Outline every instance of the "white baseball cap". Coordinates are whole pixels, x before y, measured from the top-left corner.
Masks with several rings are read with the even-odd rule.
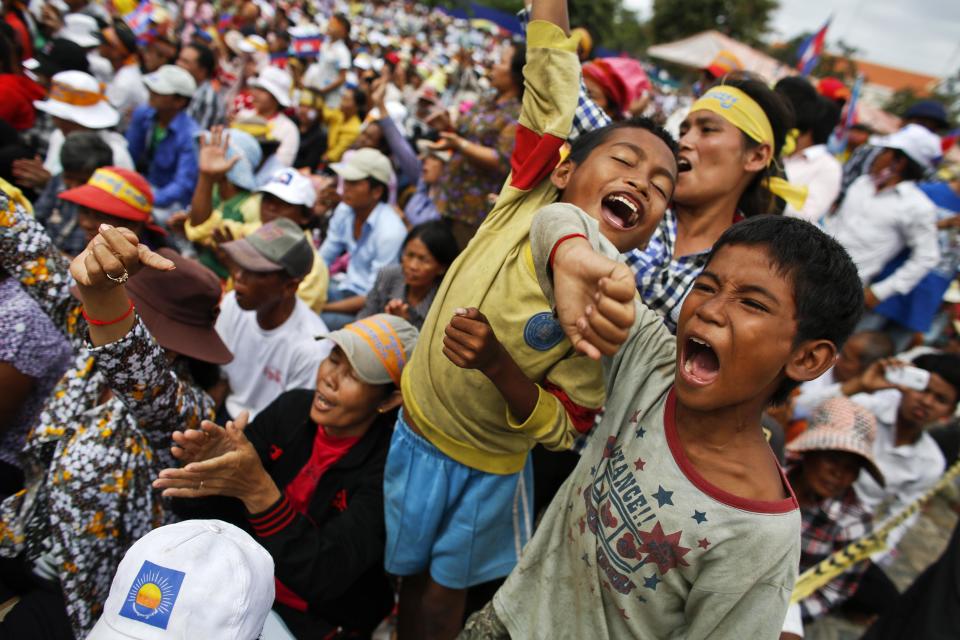
[[[330,165],[334,172],[345,180],[354,181],[373,178],[386,185],[390,184],[393,173],[391,162],[383,153],[378,150],[370,148],[362,148],[351,152],[344,161]]]
[[[291,168],[287,168],[277,171],[258,191],[264,193],[270,193],[286,203],[297,205],[303,205],[307,207],[313,207],[316,201],[316,191],[311,180],[303,174]]]
[[[89,15],[81,13],[68,13],[63,18],[64,26],[56,36],[71,41],[83,48],[90,48],[98,46],[100,42],[98,35],[100,30],[97,22],[95,18]]]
[[[251,536],[235,526],[219,520],[190,520],[155,529],[138,540],[126,553],[117,570],[102,615],[86,640],[184,640],[200,638],[207,640],[256,640],[260,635],[275,597],[273,558]]]
[[[926,170],[934,169],[940,161],[942,154],[941,142],[938,136],[921,125],[915,124],[908,124],[899,130],[886,136],[874,138],[870,141],[877,146],[900,150]]]
[[[94,77],[87,73],[73,70],[56,73],[51,80],[51,87],[48,99],[41,101],[34,101],[35,108],[56,117],[73,122],[90,129],[102,129],[114,126],[119,122],[120,116],[116,109],[108,103],[103,87]]]
[[[261,36],[255,34],[249,36],[238,42],[237,47],[242,53],[264,53],[269,51],[269,46],[267,41]]]
[[[196,82],[192,75],[182,67],[167,64],[160,67],[155,71],[144,76],[143,83],[152,92],[162,95],[175,95],[190,98],[196,91]]]
[[[274,66],[267,66],[260,72],[258,76],[249,81],[249,86],[262,89],[270,93],[283,108],[289,107],[291,103],[292,78],[286,71]]]

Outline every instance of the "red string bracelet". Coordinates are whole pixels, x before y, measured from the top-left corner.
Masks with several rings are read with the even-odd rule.
[[[552,249],[548,258],[548,265],[551,269],[553,264],[555,254],[559,247],[562,243],[573,238],[581,238],[588,240],[587,236],[581,233],[573,233],[562,237],[556,242]]]
[[[96,326],[109,326],[121,322],[130,316],[134,309],[134,304],[132,300],[129,300],[129,305],[125,312],[117,318],[106,321],[95,319],[89,316],[84,308],[82,308],[82,315],[89,324]]]

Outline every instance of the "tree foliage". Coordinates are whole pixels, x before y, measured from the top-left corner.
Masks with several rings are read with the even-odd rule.
[[[768,30],[771,16],[780,4],[777,0],[668,0],[654,0],[652,17],[650,23],[652,37],[655,42],[666,42],[686,37],[705,30],[714,29],[740,41],[753,45],[759,45]]]

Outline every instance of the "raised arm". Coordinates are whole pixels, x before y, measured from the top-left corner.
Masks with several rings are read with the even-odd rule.
[[[199,141],[200,148],[199,152],[198,175],[197,183],[192,198],[190,210],[190,223],[195,226],[203,224],[210,216],[213,209],[213,187],[239,161],[240,157],[227,158],[227,151],[229,143],[229,134],[224,132],[223,126],[218,126],[200,136]]]

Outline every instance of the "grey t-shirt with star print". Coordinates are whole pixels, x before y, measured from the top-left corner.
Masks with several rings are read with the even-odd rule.
[[[607,400],[605,412],[578,465],[554,499],[516,567],[493,600],[496,612],[514,638],[778,638],[798,569],[800,516],[794,497],[766,503],[729,495],[703,478],[686,457],[674,421],[675,340],[658,315],[638,302],[638,314],[629,339],[615,356],[604,360]],[[544,208],[535,220],[530,235],[538,276],[552,305],[553,298],[546,274],[546,259],[556,240],[572,233],[584,233],[598,251],[617,259],[616,250],[599,235],[595,222],[571,204],[557,204]]]

